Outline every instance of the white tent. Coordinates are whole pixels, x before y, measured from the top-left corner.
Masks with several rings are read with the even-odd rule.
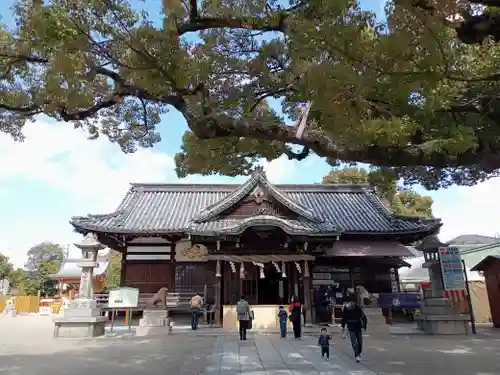
[[[404,260],[412,266],[409,268],[403,268],[399,269],[399,278],[401,283],[416,283],[425,282],[429,281],[429,277],[428,268],[421,268],[425,261],[423,256],[416,258],[412,258]],[[485,279],[477,272],[467,269],[466,271],[469,281],[481,281]]]

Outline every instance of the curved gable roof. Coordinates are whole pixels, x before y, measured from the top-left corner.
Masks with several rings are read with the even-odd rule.
[[[269,192],[274,199],[297,214],[309,220],[316,222],[323,222],[312,210],[305,207],[282,192],[280,191],[268,181],[263,170],[259,167],[246,182],[218,202],[206,208],[193,218],[193,222],[201,222],[213,219],[239,202],[249,194],[257,187],[261,185],[265,190]]]

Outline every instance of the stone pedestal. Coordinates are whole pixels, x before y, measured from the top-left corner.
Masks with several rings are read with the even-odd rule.
[[[101,316],[101,309],[96,307],[96,300],[73,300],[67,308],[61,311],[61,312],[58,316],[53,318],[54,326],[54,337],[67,338],[81,338],[102,336],[105,332],[105,326],[109,318]]]
[[[168,311],[164,310],[144,310],[143,314],[143,318],[140,319],[139,324],[136,330],[136,336],[149,336],[170,334],[172,331],[172,325],[168,316]]]
[[[389,332],[390,326],[387,324],[381,308],[373,307],[364,307],[363,310],[367,318],[367,332],[380,333],[384,333]]]
[[[166,310],[143,310],[143,318],[140,319],[139,324],[140,327],[163,327],[168,326],[169,321],[168,319],[168,315]]]
[[[424,332],[430,334],[440,334],[444,335],[463,334],[470,334],[470,318],[468,315],[460,314],[453,308],[452,303],[448,298],[440,297],[431,297],[429,298],[425,298],[421,306],[421,314],[416,317],[417,321],[417,327]]]

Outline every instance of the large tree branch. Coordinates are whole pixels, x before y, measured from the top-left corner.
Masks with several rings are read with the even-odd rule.
[[[268,15],[261,17],[216,17],[200,16],[198,10],[198,0],[189,0],[189,18],[188,22],[182,24],[177,27],[177,31],[180,36],[189,32],[196,32],[211,29],[229,28],[234,29],[245,29],[266,32],[286,32],[286,20],[290,15],[307,6],[307,0],[285,9],[270,11]]]
[[[484,12],[481,14],[470,14],[465,11],[462,15],[463,20],[457,21],[444,18],[440,20],[444,24],[452,28],[456,31],[458,40],[466,44],[480,44],[490,37],[498,43],[500,40],[500,14],[496,12]],[[407,8],[412,7],[420,10],[433,17],[437,14],[437,10],[430,0],[395,0],[395,4]],[[470,3],[476,5],[482,5],[486,7],[500,7],[500,0],[469,0]]]
[[[189,126],[195,135],[202,139],[208,139],[228,137],[240,137],[256,139],[278,141],[289,144],[301,145],[305,147],[304,153],[296,154],[303,156],[309,149],[319,156],[337,160],[360,162],[381,166],[399,167],[412,166],[432,166],[437,168],[458,167],[465,165],[478,165],[484,170],[492,171],[500,167],[500,149],[496,150],[484,147],[468,151],[459,155],[450,155],[445,152],[424,152],[420,147],[411,145],[405,147],[367,146],[352,147],[352,145],[344,145],[319,132],[313,131],[306,131],[301,138],[297,138],[297,127],[278,123],[246,119],[236,119],[224,114],[214,114],[199,116],[193,116],[194,111],[186,107],[186,102],[179,108],[185,115]],[[290,152],[286,152],[288,157],[293,157]]]
[[[90,71],[96,75],[102,75],[109,78],[115,82],[115,89],[111,91],[100,100],[90,107],[69,112],[64,104],[59,105],[57,113],[64,121],[79,121],[96,115],[100,110],[113,107],[121,102],[127,97],[134,97],[140,100],[144,108],[144,100],[148,100],[178,107],[181,100],[181,96],[176,94],[169,94],[161,96],[151,93],[146,90],[130,84],[117,72],[101,66],[91,66]],[[0,103],[0,109],[19,113],[25,116],[32,116],[43,112],[43,105],[34,104],[29,104],[25,106],[15,106],[3,103]],[[29,55],[11,54],[1,53],[0,57],[8,60],[10,64],[21,62],[35,63],[43,65],[47,64],[49,60],[45,58]],[[183,90],[182,92],[186,94],[191,94],[195,91]],[[144,115],[143,119],[148,119]],[[147,123],[143,125],[147,128]]]

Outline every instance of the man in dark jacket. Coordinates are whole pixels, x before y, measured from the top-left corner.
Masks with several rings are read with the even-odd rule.
[[[350,338],[356,361],[359,362],[361,361],[361,355],[363,347],[363,343],[362,330],[366,330],[367,326],[367,319],[364,313],[359,305],[355,301],[351,301],[350,303],[343,308],[342,315],[342,322],[341,324],[344,334],[346,326],[349,333]]]

